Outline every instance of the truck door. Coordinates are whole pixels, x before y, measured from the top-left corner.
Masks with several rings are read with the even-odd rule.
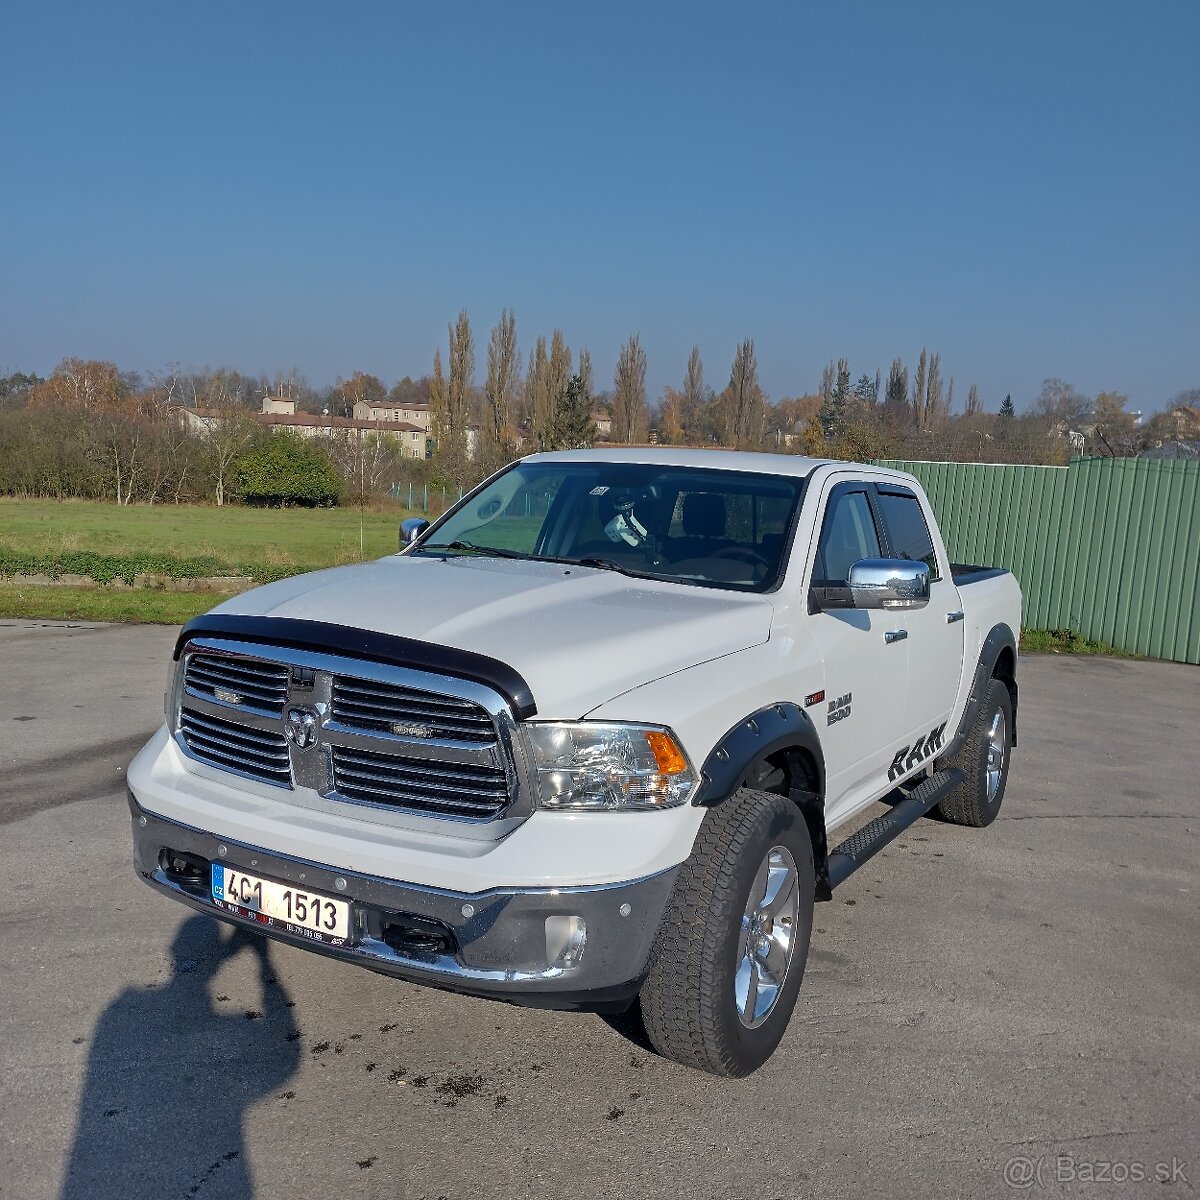
[[[900,624],[900,614],[844,608],[831,608],[809,613],[808,624],[825,664],[825,700],[809,709],[822,742],[826,765],[828,806],[826,819],[834,821],[857,807],[869,792],[877,791],[886,778],[892,755],[907,724],[904,713],[907,695],[908,653],[906,641],[886,641],[884,634]],[[859,559],[881,557],[882,543],[870,495],[872,484],[855,481],[834,483],[826,492],[810,579],[813,588],[848,587],[849,567]]]
[[[949,719],[958,693],[963,664],[965,620],[957,587],[953,581],[944,549],[931,536],[929,520],[916,493],[907,487],[880,482],[874,487],[888,557],[924,561],[931,569],[931,598],[927,607],[896,613],[897,623],[907,631],[908,673],[905,738],[927,735]],[[941,740],[948,740],[953,730],[943,730]]]

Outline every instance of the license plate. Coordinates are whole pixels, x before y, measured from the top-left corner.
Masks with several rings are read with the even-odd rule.
[[[299,889],[295,885],[281,883],[259,877],[224,864],[213,863],[210,894],[218,904],[243,915],[253,915],[261,922],[313,940],[342,945],[349,940],[350,920],[350,902]]]

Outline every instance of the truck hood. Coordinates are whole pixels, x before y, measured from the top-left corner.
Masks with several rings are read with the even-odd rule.
[[[773,608],[767,597],[627,577],[605,570],[532,561],[460,556],[443,559],[394,555],[368,564],[336,568],[287,579],[246,592],[218,606],[213,613],[315,620],[426,641],[499,658],[525,676],[542,719],[574,719],[628,690],[674,672],[763,643],[769,638]]]

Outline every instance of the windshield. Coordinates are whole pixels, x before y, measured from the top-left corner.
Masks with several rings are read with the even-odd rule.
[[[724,470],[599,461],[519,463],[472,496],[421,537],[412,553],[424,555],[494,555],[579,564],[644,577],[745,591],[767,591],[778,578],[788,535],[803,489],[803,479]]]

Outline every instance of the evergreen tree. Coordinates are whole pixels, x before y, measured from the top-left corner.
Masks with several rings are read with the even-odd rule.
[[[900,358],[895,358],[890,369],[884,393],[884,403],[889,412],[899,415],[904,413],[908,406],[908,392],[909,380],[908,371]]]
[[[822,403],[818,416],[826,441],[832,441],[842,433],[847,423],[849,403],[851,395],[849,367],[847,360],[843,358],[837,364],[834,384],[828,396]]]
[[[593,401],[588,384],[582,373],[575,373],[569,380],[556,408],[547,442],[546,449],[572,449],[589,448],[594,442],[597,432],[592,420]]]
[[[854,386],[853,393],[856,399],[864,408],[876,403],[878,396],[878,380],[872,380],[865,372],[859,378]]]
[[[1015,416],[1015,408],[1012,399],[1011,394],[1006,394],[999,411],[1000,416],[1006,418],[1011,418]]]

